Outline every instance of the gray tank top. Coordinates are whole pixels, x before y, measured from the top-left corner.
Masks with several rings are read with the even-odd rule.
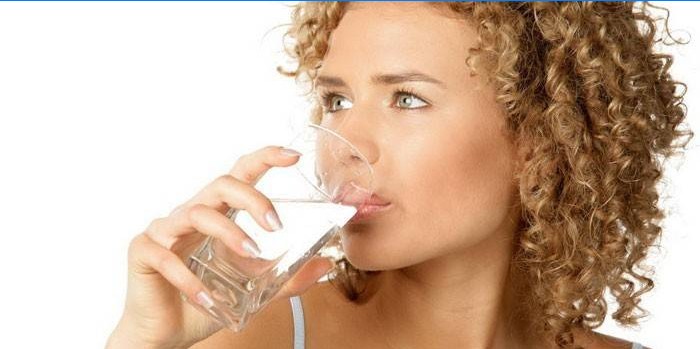
[[[304,349],[305,345],[305,338],[304,315],[301,300],[299,296],[291,296],[290,299],[294,324],[293,349]],[[639,343],[633,341],[631,349],[643,349],[643,346]]]

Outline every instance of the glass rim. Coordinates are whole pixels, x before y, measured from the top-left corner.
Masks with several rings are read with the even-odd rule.
[[[323,131],[331,134],[342,141],[342,143],[349,147],[352,152],[359,155],[360,159],[364,162],[369,170],[369,176],[370,176],[367,190],[373,193],[374,189],[372,187],[374,183],[374,171],[371,165],[365,156],[356,146],[351,143],[341,135],[332,130],[322,126],[307,122],[303,128],[305,130],[311,128]],[[293,166],[301,174],[304,179],[318,191],[324,195],[330,202],[333,199],[329,193],[319,187],[311,181],[298,166],[298,163]],[[301,131],[288,145],[294,144],[297,140],[305,131]]]

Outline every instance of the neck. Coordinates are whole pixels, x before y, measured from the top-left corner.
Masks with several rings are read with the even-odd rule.
[[[512,252],[512,235],[496,235],[465,251],[448,255],[406,268],[381,272],[372,282],[375,293],[365,307],[368,317],[374,319],[368,321],[369,331],[382,338],[379,342],[390,348],[456,347],[465,348],[524,348],[520,327],[511,316],[514,300],[512,279],[509,271]]]

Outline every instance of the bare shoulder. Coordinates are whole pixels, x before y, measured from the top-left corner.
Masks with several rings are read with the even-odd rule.
[[[293,329],[291,309],[289,298],[280,298],[270,303],[252,318],[245,328],[240,332],[237,333],[227,329],[222,329],[208,338],[192,346],[191,349],[220,349],[229,348],[233,349],[240,348],[262,349],[273,348],[292,348]]]
[[[590,349],[631,349],[633,342],[620,338],[594,331],[578,329],[573,331],[576,343],[581,345],[585,348]],[[651,348],[644,347],[644,349],[649,349]]]
[[[303,307],[305,310],[305,318],[309,328],[318,329],[308,334],[311,341],[315,338],[326,337],[331,339],[331,343],[337,343],[339,337],[346,337],[342,334],[350,333],[354,327],[350,320],[356,317],[353,311],[355,305],[350,301],[329,282],[322,282],[316,284],[301,296]]]

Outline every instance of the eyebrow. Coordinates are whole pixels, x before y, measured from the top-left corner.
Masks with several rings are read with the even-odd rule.
[[[435,78],[423,73],[416,71],[408,71],[392,74],[381,74],[372,76],[371,80],[373,84],[390,85],[406,82],[426,82],[435,84],[443,88],[446,88],[445,83]],[[347,87],[347,83],[341,78],[333,76],[327,76],[321,75],[316,77],[315,82],[316,86],[339,87]]]

